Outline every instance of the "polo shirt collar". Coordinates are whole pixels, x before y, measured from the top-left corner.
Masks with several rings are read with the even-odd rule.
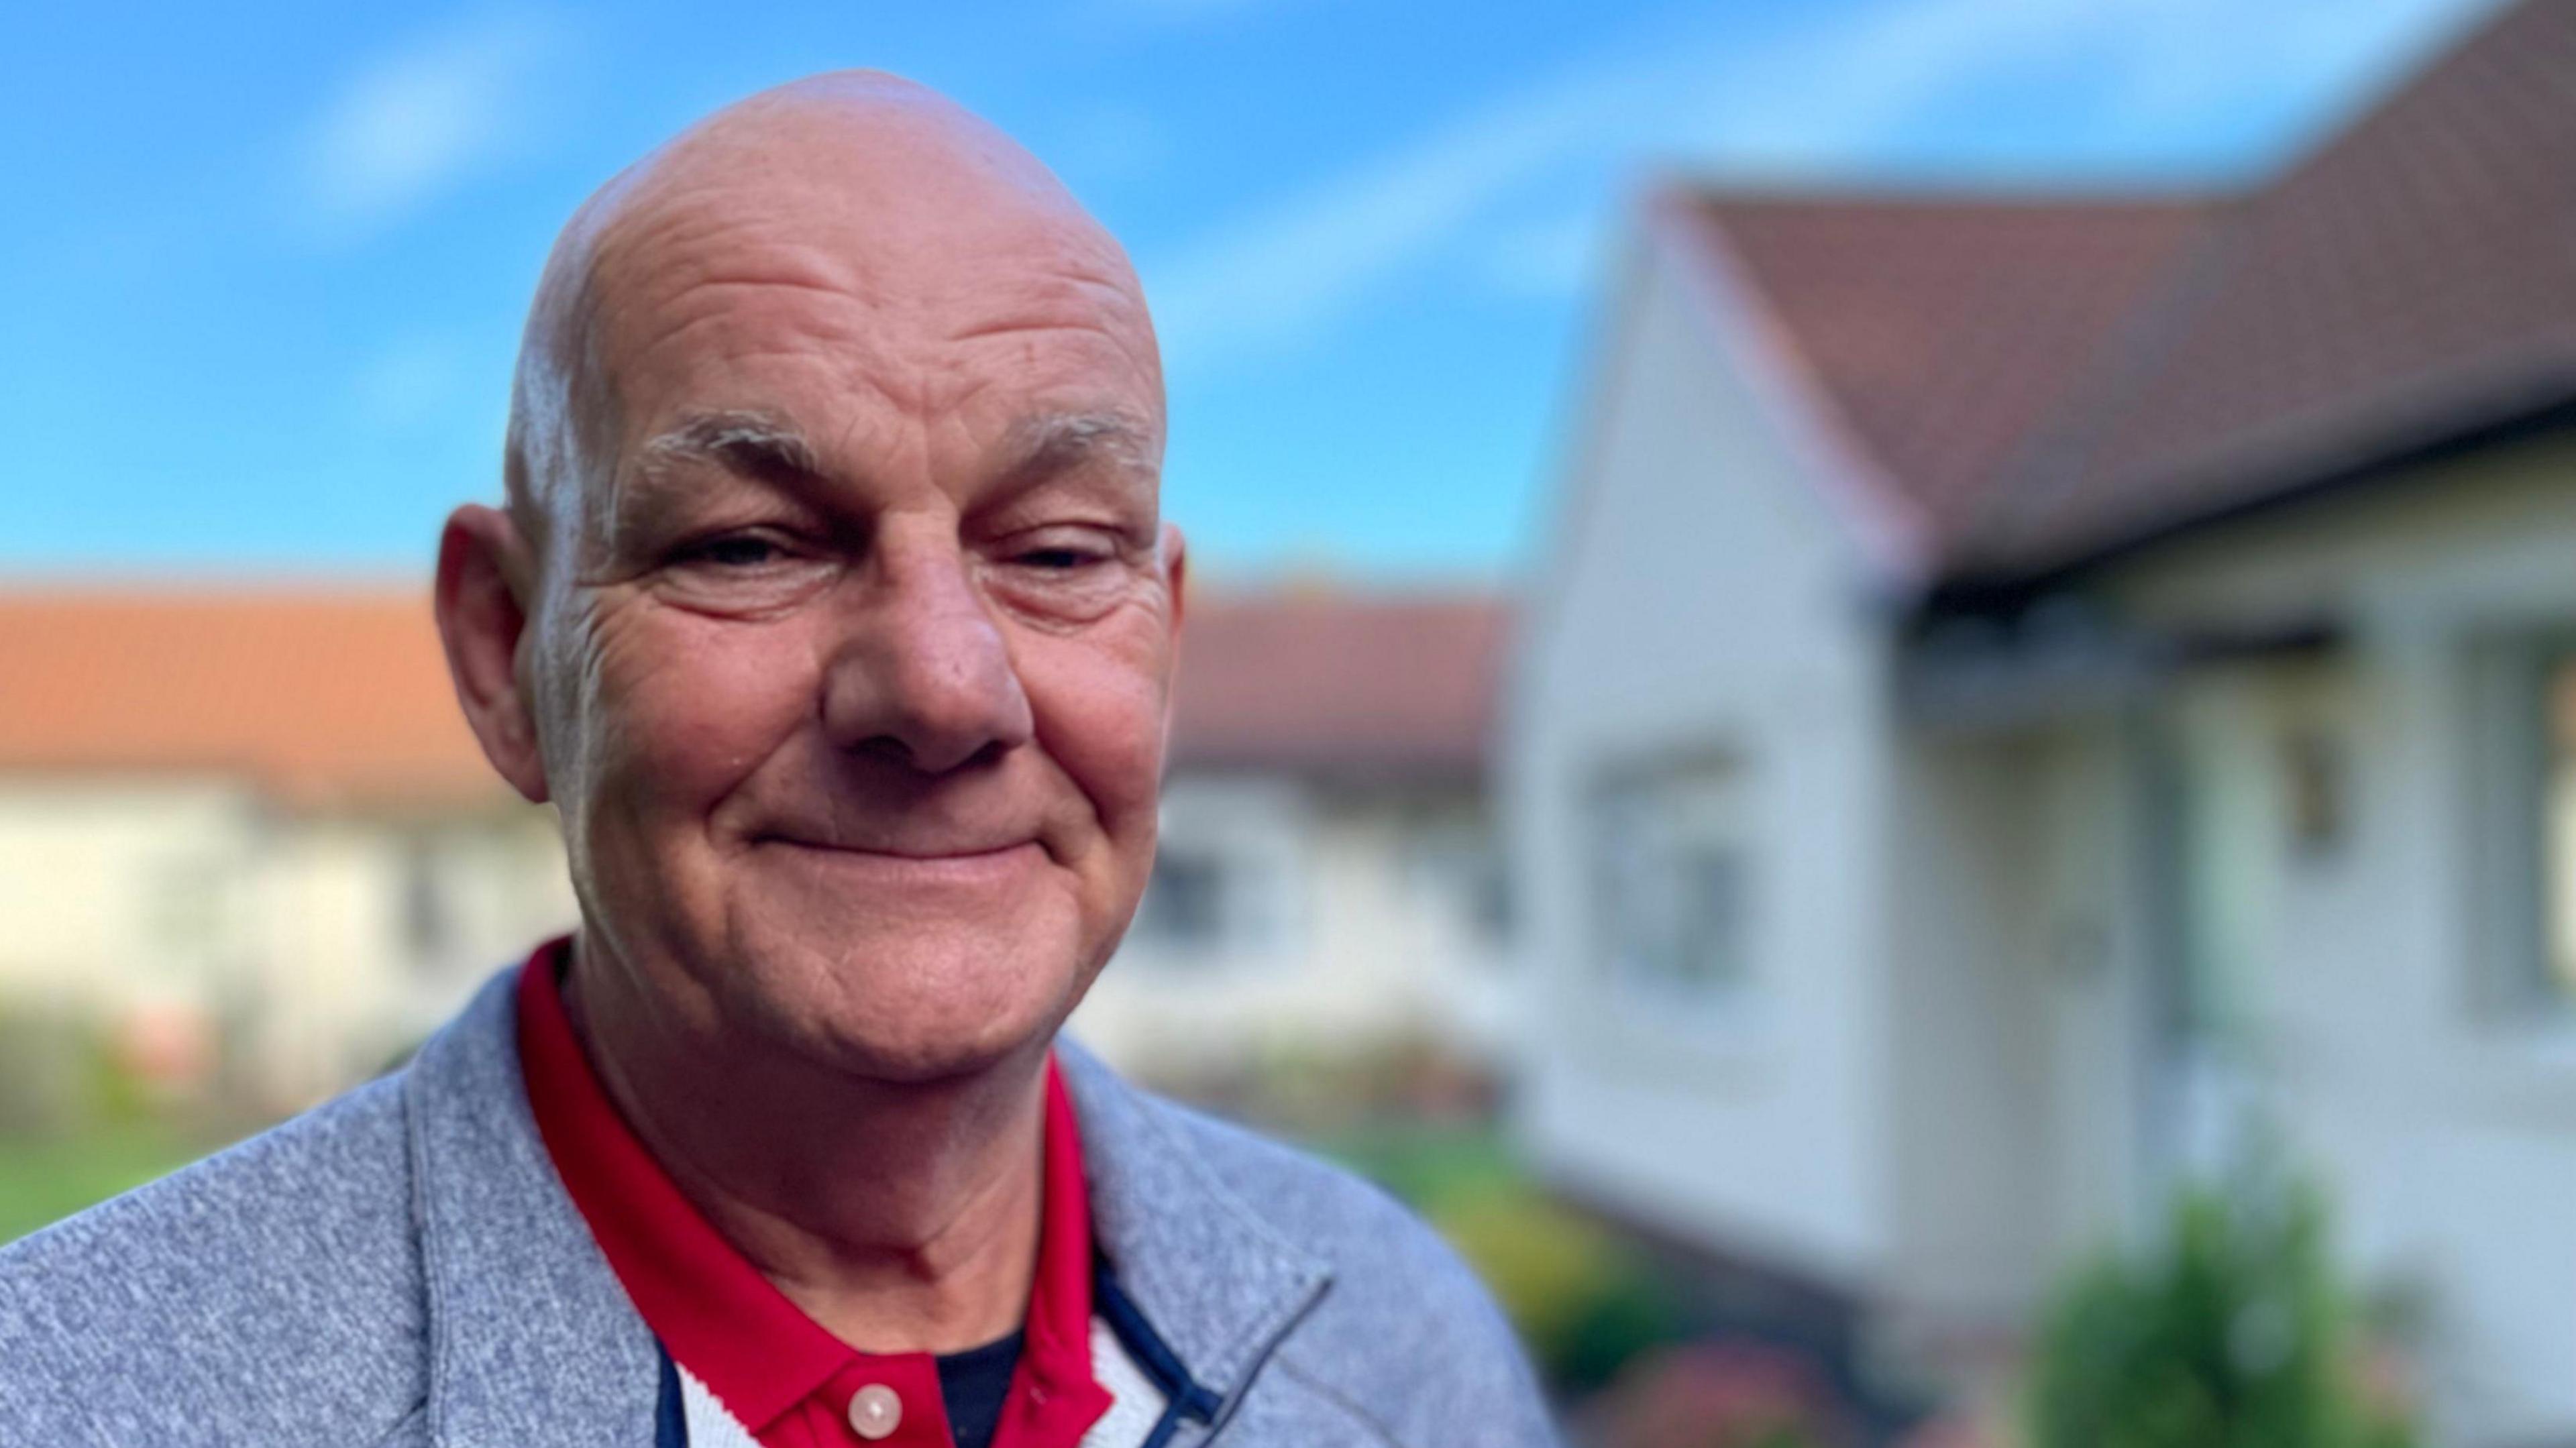
[[[526,1096],[516,1031],[516,970],[497,972],[458,1016],[425,1043],[403,1078],[428,1321],[426,1427],[441,1448],[525,1448],[528,1444],[651,1443],[663,1356],[549,1161]],[[1327,1289],[1325,1264],[1287,1241],[1184,1140],[1173,1109],[1133,1090],[1075,1044],[1060,1039],[1056,1056],[1081,1134],[1095,1248],[1133,1305],[1186,1372],[1220,1399],[1215,1422],[1229,1416],[1270,1351]],[[1202,1439],[1212,1426],[1191,1424],[1170,1441],[1180,1448]]]
[[[1269,1216],[1294,1205],[1268,1201],[1266,1213],[1217,1171],[1184,1133],[1234,1131],[1137,1091],[1079,1045],[1060,1037],[1055,1052],[1085,1143],[1094,1243],[1117,1285],[1187,1374],[1218,1400],[1203,1434],[1223,1425],[1274,1348],[1322,1297],[1332,1281],[1328,1263],[1283,1236]],[[1175,1445],[1196,1441],[1185,1433]]]
[[[612,1269],[663,1346],[755,1435],[765,1435],[789,1412],[826,1388],[836,1404],[870,1381],[894,1388],[905,1406],[903,1423],[890,1443],[943,1441],[936,1361],[927,1353],[870,1354],[849,1347],[807,1316],[706,1220],[631,1130],[602,1087],[572,1029],[557,983],[570,942],[558,939],[539,949],[521,973],[517,992],[519,1050],[533,1117],[557,1171]],[[1073,1444],[1111,1401],[1092,1375],[1089,1214],[1076,1121],[1052,1061],[1047,1066],[1040,1236],[1021,1352],[994,1442],[1002,1448]]]

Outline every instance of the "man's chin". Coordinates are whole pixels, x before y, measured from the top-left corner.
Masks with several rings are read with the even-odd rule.
[[[986,1073],[1041,1051],[1052,1039],[1059,1018],[1053,1013],[1030,1012],[972,1022],[905,1019],[897,1012],[875,1012],[853,1016],[811,1012],[783,1020],[785,1046],[803,1058],[835,1075],[892,1085],[927,1085]]]
[[[928,1084],[986,1072],[1044,1049],[1077,999],[1075,974],[1056,952],[1009,951],[996,944],[983,950],[914,952],[894,948],[787,952],[744,966],[740,1006],[762,1032],[796,1055],[835,1074],[893,1084]],[[1001,974],[992,967],[997,960],[1032,958],[1047,962]]]

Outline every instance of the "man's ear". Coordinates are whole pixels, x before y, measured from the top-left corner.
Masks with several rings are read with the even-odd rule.
[[[470,503],[452,512],[442,533],[434,589],[434,609],[446,657],[462,709],[489,762],[523,797],[538,804],[549,794],[535,727],[533,703],[523,691],[516,663],[536,578],[533,556],[508,512]]]

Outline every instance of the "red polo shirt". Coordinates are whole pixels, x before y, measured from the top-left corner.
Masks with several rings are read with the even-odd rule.
[[[521,972],[517,1037],[535,1124],[573,1201],[640,1314],[674,1359],[766,1448],[953,1448],[934,1357],[927,1353],[871,1354],[852,1349],[804,1314],[716,1231],[679,1190],[610,1103],[573,1032],[556,982],[571,943],[561,938],[540,947]],[[1092,1377],[1090,1227],[1076,1122],[1053,1059],[1046,1079],[1041,1237],[1021,1350],[992,1448],[1072,1448],[1109,1406],[1112,1398]],[[892,1430],[866,1437],[852,1421],[855,1413],[873,1431],[894,1419]]]

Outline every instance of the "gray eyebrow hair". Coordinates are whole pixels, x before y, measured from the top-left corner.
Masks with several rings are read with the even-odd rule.
[[[639,449],[639,462],[648,473],[672,462],[700,459],[716,461],[754,472],[786,471],[813,477],[828,473],[817,453],[800,431],[765,412],[726,410],[695,415],[646,441]],[[1106,410],[1043,414],[1023,420],[1012,429],[1013,474],[1050,471],[1092,455],[1106,455],[1130,467],[1149,472],[1154,464],[1149,432],[1133,418]]]
[[[676,427],[648,439],[639,450],[639,461],[647,470],[675,461],[700,458],[744,465],[755,471],[783,469],[810,475],[823,472],[818,455],[800,431],[765,413],[730,410],[693,415]]]
[[[1150,471],[1155,463],[1148,432],[1136,419],[1113,410],[1046,414],[1024,420],[1012,430],[1018,460],[1011,471],[1022,474],[1051,470],[1090,455],[1106,455],[1136,470]]]

